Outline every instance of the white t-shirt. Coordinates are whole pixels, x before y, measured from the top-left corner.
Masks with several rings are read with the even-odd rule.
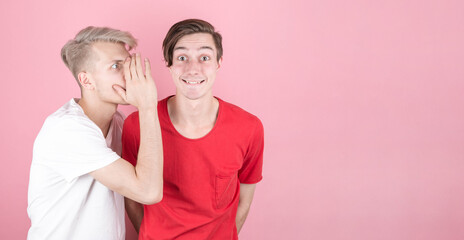
[[[124,209],[123,197],[107,188],[92,177],[88,173],[105,166],[120,158],[121,150],[121,134],[124,118],[122,114],[117,111],[114,115],[106,140],[98,126],[87,117],[82,109],[72,98],[68,103],[47,118],[34,143],[33,156],[30,173],[30,179],[28,193],[28,214],[31,221],[31,227],[28,233],[28,239],[67,240],[73,239],[86,240],[116,240],[125,238]]]

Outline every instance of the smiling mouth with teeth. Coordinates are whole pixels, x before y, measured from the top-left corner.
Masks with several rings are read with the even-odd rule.
[[[192,85],[196,84],[200,84],[204,82],[206,80],[196,81],[190,81],[183,79],[181,80],[188,84],[194,84]]]

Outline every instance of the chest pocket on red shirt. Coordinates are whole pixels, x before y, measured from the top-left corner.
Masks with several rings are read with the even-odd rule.
[[[237,175],[235,174],[231,176],[221,176],[217,175],[216,178],[215,187],[216,205],[218,209],[223,208],[227,206],[231,203],[234,198],[236,192],[237,186]]]

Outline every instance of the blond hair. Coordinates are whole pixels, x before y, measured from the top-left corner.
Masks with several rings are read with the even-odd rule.
[[[127,47],[129,51],[137,46],[137,41],[130,33],[106,27],[99,27],[89,26],[79,32],[74,39],[68,41],[61,49],[61,57],[66,66],[69,68],[75,78],[79,83],[77,74],[84,70],[91,67],[89,61],[92,57],[92,43],[97,42],[103,42],[122,43]]]

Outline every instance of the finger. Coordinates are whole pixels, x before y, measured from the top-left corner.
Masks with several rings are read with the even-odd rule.
[[[136,54],[133,54],[131,59],[130,70],[132,76],[132,80],[136,80],[134,79],[139,77],[138,76],[136,70],[135,55]]]
[[[136,62],[137,76],[138,74],[139,78],[142,78],[144,76],[143,71],[141,59],[141,57],[139,53],[137,53],[136,56]]]
[[[126,91],[119,85],[115,84],[112,86],[115,91],[120,95],[122,99],[127,102],[127,98]]]
[[[145,58],[145,69],[146,77],[151,79],[152,77],[151,72],[151,68],[150,63],[148,58]]]
[[[130,57],[127,57],[124,62],[124,67],[123,65],[124,72],[124,76],[126,81],[130,81],[132,79],[130,70],[130,66],[131,60],[130,62]]]

